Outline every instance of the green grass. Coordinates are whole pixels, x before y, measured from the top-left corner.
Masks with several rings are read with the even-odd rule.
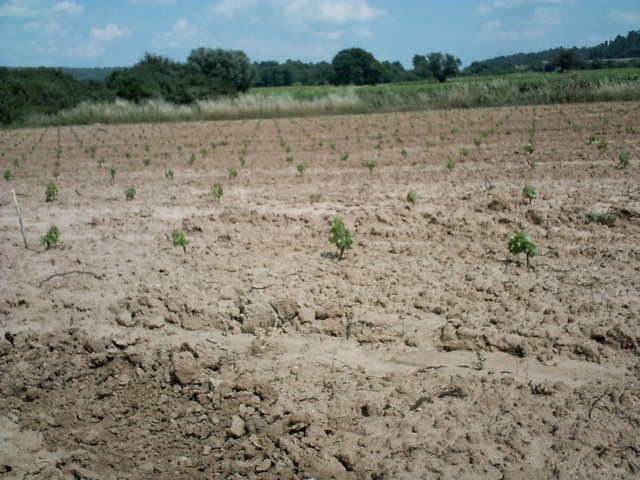
[[[361,86],[305,86],[254,88],[245,94],[198,102],[191,105],[175,105],[158,99],[137,104],[121,100],[105,103],[82,103],[75,108],[55,115],[28,117],[22,126],[68,125],[102,123],[139,123],[260,118],[273,118],[431,109],[466,108],[609,101],[640,101],[640,72],[636,69],[605,69],[565,74],[516,74],[499,76],[462,77],[449,80],[442,84],[432,81]]]

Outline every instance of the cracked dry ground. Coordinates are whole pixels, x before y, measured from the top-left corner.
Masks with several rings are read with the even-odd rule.
[[[636,478],[640,473],[639,295],[640,107],[636,102],[176,124],[67,127],[0,132],[2,159],[13,175],[0,192],[0,476],[8,478],[140,479],[147,478],[307,478],[328,479],[469,478],[497,479]],[[522,227],[539,248],[529,267],[507,251],[507,238]],[[331,219],[340,215],[356,238],[339,262],[328,239]],[[25,250],[10,189],[16,189],[30,247]],[[57,246],[46,250],[37,240],[54,224],[61,232]],[[170,242],[172,230],[181,230],[190,242],[185,251]],[[54,201],[45,202],[45,184],[53,178],[60,193]],[[521,198],[524,183],[534,185],[538,197],[530,204]],[[217,203],[210,192],[214,181],[223,184],[224,194]],[[631,164],[620,169],[617,158],[626,152]],[[405,200],[410,189],[418,194],[414,206]],[[124,199],[130,185],[138,191],[132,201]],[[371,159],[378,163],[371,173],[364,164]]]

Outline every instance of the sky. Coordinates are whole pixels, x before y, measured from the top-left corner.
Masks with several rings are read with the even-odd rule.
[[[355,47],[366,49],[379,61],[399,61],[408,69],[412,68],[412,56],[435,52],[450,53],[461,59],[462,65],[503,55],[534,52],[556,47],[593,46],[640,28],[640,0],[0,0],[0,66],[25,67],[123,67],[135,65],[147,51],[184,63],[192,49],[201,47],[243,50],[253,62],[274,60],[282,63],[289,59],[310,62],[330,61],[340,50]]]

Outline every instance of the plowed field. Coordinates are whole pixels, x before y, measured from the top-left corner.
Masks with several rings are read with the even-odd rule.
[[[12,173],[0,191],[0,473],[3,478],[163,479],[190,478],[502,479],[637,478],[640,473],[640,104],[622,103],[378,114],[373,115],[174,124],[112,125],[0,131],[1,166]],[[333,218],[342,217],[355,242],[340,261],[329,237]],[[538,249],[534,258],[510,254],[506,244],[516,230],[525,230]],[[61,231],[57,243],[48,249],[38,241],[54,225]],[[12,189],[23,215],[28,248],[23,245]],[[172,245],[172,232],[178,230],[189,240],[185,249]],[[45,200],[45,185],[53,180],[59,193],[51,202]],[[528,202],[521,193],[525,184],[535,187],[536,198]],[[213,182],[225,189],[219,201],[211,193]],[[128,187],[137,190],[133,200],[124,198]],[[629,166],[620,166],[619,155],[628,154]],[[406,200],[409,190],[417,193],[414,205]]]

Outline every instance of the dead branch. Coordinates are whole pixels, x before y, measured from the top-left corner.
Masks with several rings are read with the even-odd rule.
[[[99,280],[101,280],[104,278],[92,272],[75,270],[73,271],[66,272],[54,274],[48,277],[35,286],[39,288],[46,282],[56,277],[69,275],[74,274],[79,274],[90,275],[94,277]]]

